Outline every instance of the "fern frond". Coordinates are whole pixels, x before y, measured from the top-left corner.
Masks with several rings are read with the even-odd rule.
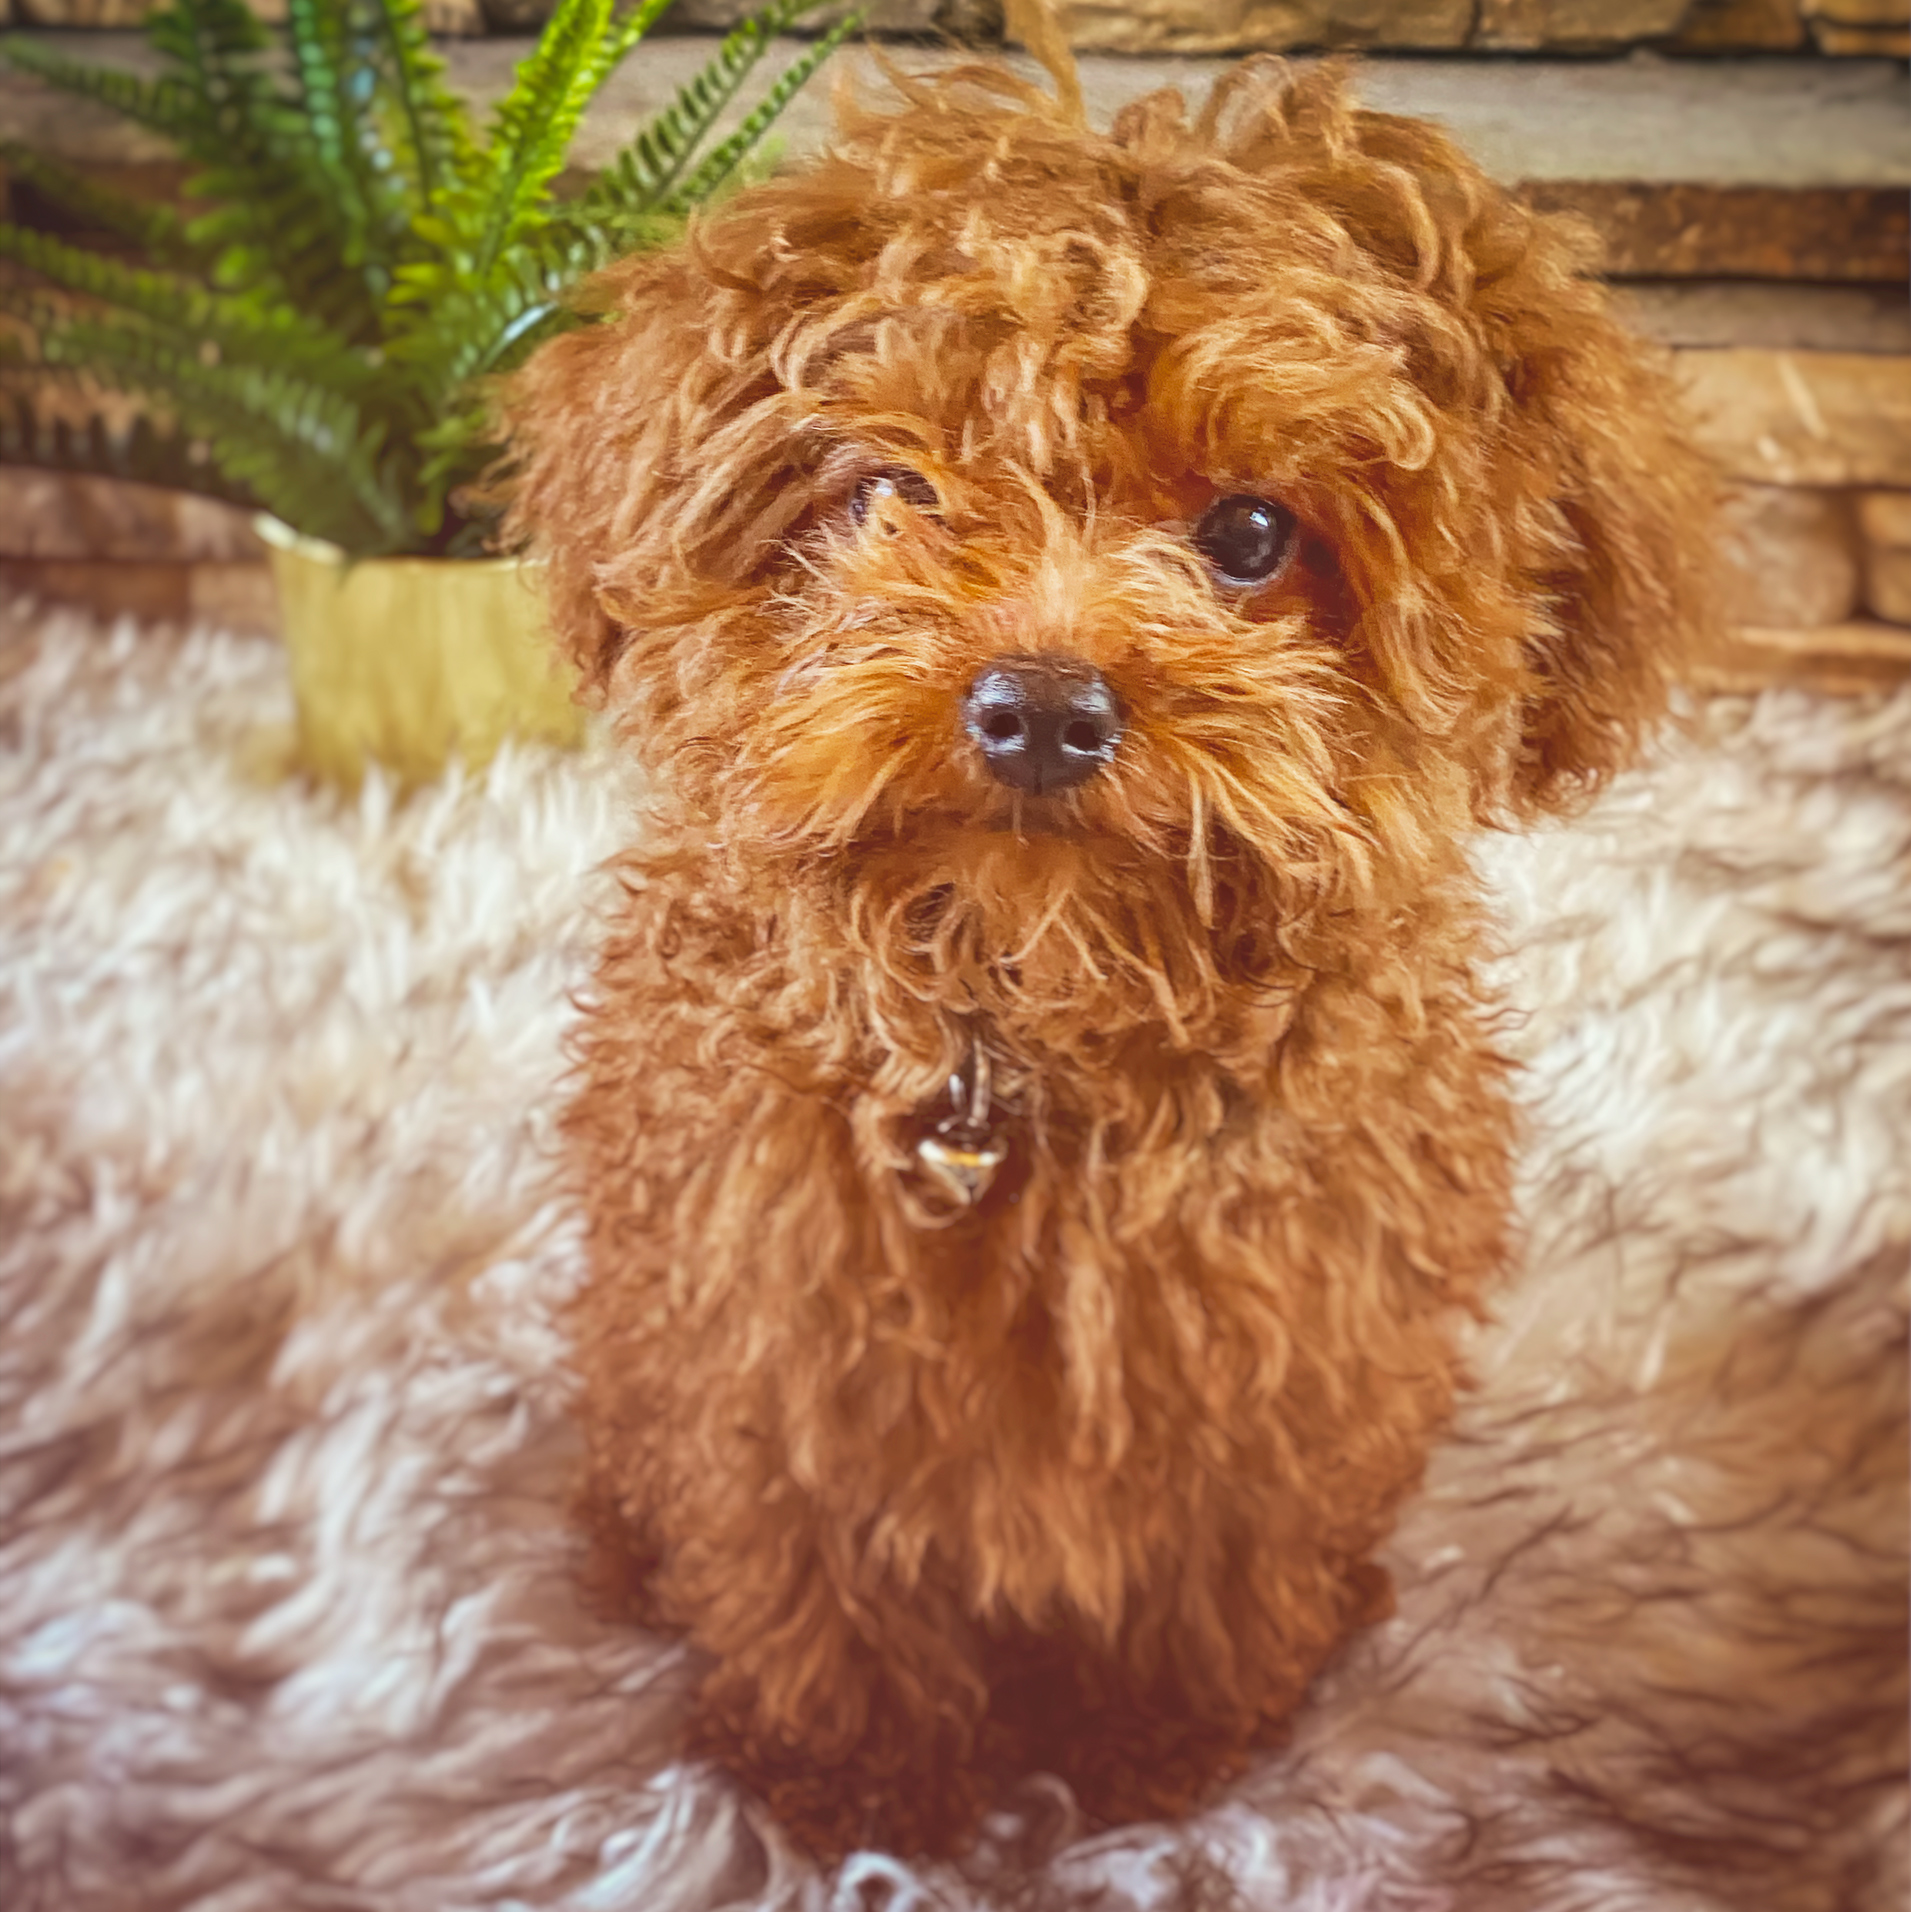
[[[14,66],[61,91],[96,104],[183,145],[198,123],[192,92],[172,76],[150,81],[124,71],[74,62],[26,35],[10,35],[0,40],[0,53]]]
[[[350,0],[287,0],[286,26],[304,121],[315,162],[328,184],[345,234],[345,262],[356,265],[366,263],[370,254],[383,251],[374,232],[378,203],[383,197],[368,146],[361,99],[349,81],[348,70],[354,39]]]
[[[400,129],[399,158],[408,167],[420,208],[428,214],[436,210],[442,192],[474,180],[478,162],[465,106],[442,82],[443,64],[432,51],[425,29],[422,0],[384,0],[372,8],[373,25],[382,46],[383,65]]]
[[[170,58],[191,69],[215,93],[223,91],[251,70],[248,63],[271,45],[271,36],[256,14],[237,0],[165,0],[146,17],[147,38]]]
[[[100,185],[51,158],[13,142],[0,142],[0,163],[14,179],[27,182],[93,229],[108,231],[136,244],[149,258],[186,268],[204,263],[200,254],[187,240],[185,222],[171,207],[146,202]]]
[[[287,0],[286,29],[300,96],[315,153],[338,189],[355,194],[357,183],[353,167],[357,101],[349,95],[343,70],[351,35],[347,7],[338,0]]]
[[[726,37],[709,63],[628,143],[589,190],[560,216],[568,226],[585,225],[597,219],[622,220],[661,208],[716,121],[775,38],[822,0],[774,0],[774,4],[748,19]],[[859,20],[854,15],[806,58],[806,77]],[[787,101],[788,93],[752,136],[757,138]],[[747,148],[747,142],[722,169],[727,174]]]
[[[574,235],[538,234],[517,244],[483,284],[460,284],[442,290],[429,304],[412,307],[419,317],[415,328],[394,334],[389,350],[393,361],[415,369],[434,407],[454,405],[461,388],[470,380],[512,367],[568,319],[567,294],[580,279],[615,256],[606,234]]]
[[[407,540],[410,525],[401,495],[390,489],[379,468],[386,424],[365,422],[355,401],[283,371],[248,365],[209,365],[135,323],[44,313],[38,328],[41,363],[91,372],[121,389],[155,397],[196,437],[205,439],[221,469],[287,522],[359,552],[401,548]]]
[[[67,290],[117,308],[167,332],[181,350],[283,366],[347,391],[368,385],[377,374],[364,354],[341,344],[326,328],[300,313],[278,305],[261,314],[256,304],[212,293],[190,279],[131,266],[31,230],[0,224],[0,258],[9,258]],[[0,290],[0,308],[26,303]]]
[[[593,59],[610,23],[610,0],[560,0],[533,51],[519,65],[511,89],[494,110],[482,166],[472,190],[459,196],[450,224],[457,273],[467,281],[482,283],[507,247],[524,230],[550,182],[564,165],[571,139],[600,78]]]
[[[146,29],[166,68],[158,80],[79,65],[30,41],[2,43],[20,68],[168,137],[191,166],[188,214],[139,206],[35,155],[14,156],[21,175],[142,250],[134,265],[43,235],[0,226],[0,253],[61,291],[0,287],[0,312],[21,312],[37,330],[37,351],[25,360],[0,338],[0,403],[13,383],[83,375],[150,400],[177,423],[136,428],[123,455],[93,428],[51,427],[29,452],[26,412],[0,417],[0,445],[71,469],[125,469],[125,457],[164,481],[256,502],[353,552],[475,550],[483,531],[448,501],[497,457],[485,385],[575,318],[571,288],[618,252],[670,237],[689,205],[731,180],[790,98],[857,23],[849,20],[798,60],[735,132],[706,154],[703,148],[771,41],[821,0],[772,0],[640,136],[613,174],[571,205],[554,205],[550,189],[592,95],[665,9],[666,0],[562,0],[478,142],[423,29],[422,0],[290,0],[282,34],[268,34],[244,0],[164,0]]]
[[[639,0],[623,13],[612,18],[593,55],[593,91],[602,84],[645,35],[673,0]],[[822,0],[810,0],[810,4],[820,4]]]
[[[701,161],[684,185],[661,201],[662,210],[683,214],[712,195],[761,140],[799,90],[850,34],[862,28],[866,15],[854,12],[828,31],[813,47],[792,63],[734,131]],[[808,11],[815,0],[805,0],[790,13]]]
[[[323,319],[360,344],[377,338],[379,306],[389,273],[365,254],[362,231],[338,196],[299,98],[285,91],[264,59],[266,33],[242,0],[176,0],[147,19],[147,36],[171,64],[194,100],[193,130],[177,143],[203,170],[189,182],[187,191],[213,208],[188,224],[189,240],[218,254],[217,281],[231,292],[252,291]]]
[[[263,143],[263,121],[280,102],[260,59],[269,44],[264,27],[240,0],[170,0],[145,18],[145,36],[171,67],[177,83],[189,91],[199,109],[188,130],[173,136],[187,157],[212,166],[226,159],[237,145],[242,151]]]

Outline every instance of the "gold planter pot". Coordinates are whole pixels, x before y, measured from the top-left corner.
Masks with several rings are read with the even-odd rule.
[[[537,568],[508,559],[373,558],[350,563],[336,546],[297,534],[275,519],[261,516],[256,526],[269,548],[297,702],[301,758],[313,773],[355,789],[370,761],[378,761],[406,788],[435,779],[454,758],[473,771],[488,763],[507,734],[574,746],[583,736],[584,713],[572,700],[574,675],[552,650]]]

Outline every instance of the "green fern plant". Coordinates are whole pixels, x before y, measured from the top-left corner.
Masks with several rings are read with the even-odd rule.
[[[578,197],[552,193],[587,103],[669,1],[561,0],[481,138],[428,46],[419,0],[290,0],[283,29],[266,29],[240,0],[175,0],[146,24],[163,66],[156,80],[76,63],[22,35],[0,43],[11,63],[167,137],[192,167],[185,214],[106,191],[32,150],[0,146],[12,173],[130,246],[134,263],[0,223],[0,256],[30,270],[31,281],[0,285],[0,309],[24,324],[25,342],[0,343],[0,461],[114,473],[255,505],[353,555],[479,553],[486,527],[459,508],[460,492],[494,460],[483,381],[514,366],[542,339],[575,320],[565,296],[580,278],[622,253],[666,238],[746,164],[780,111],[857,23],[849,17],[792,63],[725,139],[712,129],[773,39],[821,0],[771,0]],[[65,422],[37,398],[49,379],[80,379],[145,401],[130,429]]]

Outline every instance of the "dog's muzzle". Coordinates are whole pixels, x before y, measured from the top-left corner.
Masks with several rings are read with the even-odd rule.
[[[1011,788],[1039,796],[1082,784],[1112,759],[1122,732],[1121,708],[1109,684],[1091,664],[1066,654],[1004,655],[986,666],[973,681],[962,703],[963,726],[979,747],[992,777]]]

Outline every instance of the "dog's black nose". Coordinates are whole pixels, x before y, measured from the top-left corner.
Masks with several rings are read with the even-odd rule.
[[[963,701],[963,720],[995,779],[1015,789],[1041,795],[1082,784],[1112,758],[1122,730],[1119,704],[1109,685],[1090,664],[1068,655],[1048,654],[1000,657],[979,673]]]

